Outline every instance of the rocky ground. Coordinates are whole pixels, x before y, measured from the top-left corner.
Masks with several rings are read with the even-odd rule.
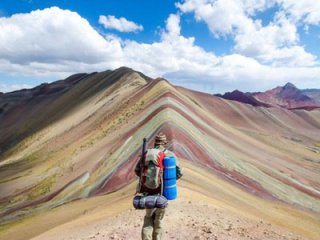
[[[294,233],[279,227],[260,219],[250,218],[235,214],[231,212],[203,202],[193,202],[188,200],[171,201],[166,213],[163,226],[164,230],[163,240],[176,239],[190,239],[194,240],[209,239],[215,240],[244,239],[252,239],[259,240],[263,239],[282,240],[300,240],[307,239]],[[93,240],[116,239],[121,240],[140,239],[140,233],[143,221],[144,211],[131,208],[117,215],[93,221],[85,222],[81,224],[57,229],[54,234],[40,235],[33,240],[47,239],[45,240]]]

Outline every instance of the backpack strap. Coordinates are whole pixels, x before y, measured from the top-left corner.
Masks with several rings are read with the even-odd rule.
[[[161,196],[163,196],[164,188],[164,177],[163,179],[164,166],[163,161],[166,156],[165,151],[167,150],[165,149],[162,151],[161,151],[163,154],[162,162],[161,163],[161,167],[160,165],[162,172],[160,178],[161,176]]]

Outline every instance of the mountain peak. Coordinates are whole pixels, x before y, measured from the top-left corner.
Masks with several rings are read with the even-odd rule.
[[[320,103],[319,93],[317,89],[313,92],[306,92],[297,88],[293,83],[287,82],[283,87],[279,86],[273,89],[269,90],[265,92],[259,92],[253,93],[247,92],[245,93],[238,90],[233,90],[235,91],[225,93],[224,95],[218,94],[214,95],[216,96],[224,98],[224,99],[233,100],[255,106],[265,106],[263,107],[278,106],[283,107],[289,109],[297,109],[299,108],[309,110],[320,107]]]
[[[269,90],[265,92],[254,94],[255,99],[262,102],[270,104],[270,105],[283,107],[289,109],[296,109],[298,108],[310,110],[309,109],[319,108],[320,106],[314,99],[306,95],[303,91],[299,89],[293,84],[289,82],[282,87],[279,87]]]
[[[133,69],[125,66],[122,66],[118,68],[113,71],[135,71]]]
[[[283,88],[286,89],[292,89],[292,88],[296,89],[296,86],[293,84],[289,82],[285,84]]]

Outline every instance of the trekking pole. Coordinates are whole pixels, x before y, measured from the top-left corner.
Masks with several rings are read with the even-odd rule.
[[[141,158],[141,169],[140,167],[141,173],[141,177],[142,175],[142,171],[145,161],[145,156],[147,149],[146,150],[147,146],[147,138],[144,138],[143,141],[142,153]]]
[[[141,182],[143,177],[143,169],[145,162],[145,157],[147,149],[147,138],[144,138],[143,140],[142,153],[140,163],[140,181],[139,183],[140,187],[139,191],[141,191],[141,186],[142,186]]]
[[[142,155],[143,161],[145,160],[145,156],[147,144],[147,138],[144,138],[143,141]]]

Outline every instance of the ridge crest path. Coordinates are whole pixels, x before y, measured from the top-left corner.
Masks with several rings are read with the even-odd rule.
[[[194,240],[209,239],[217,240],[246,239],[250,239],[299,240],[306,240],[307,238],[303,237],[284,228],[279,227],[263,220],[250,216],[244,216],[220,207],[208,198],[203,201],[203,195],[196,196],[191,201],[188,197],[190,190],[179,187],[180,195],[178,200],[170,201],[164,220],[164,233],[163,240],[178,239],[190,239]],[[108,217],[95,219],[88,216],[79,221],[70,222],[44,233],[39,236],[31,239],[34,240],[101,240],[107,239],[128,240],[139,239],[145,211],[133,209],[128,203],[129,209]],[[190,194],[195,195],[195,191]],[[128,197],[127,201],[132,200]]]

